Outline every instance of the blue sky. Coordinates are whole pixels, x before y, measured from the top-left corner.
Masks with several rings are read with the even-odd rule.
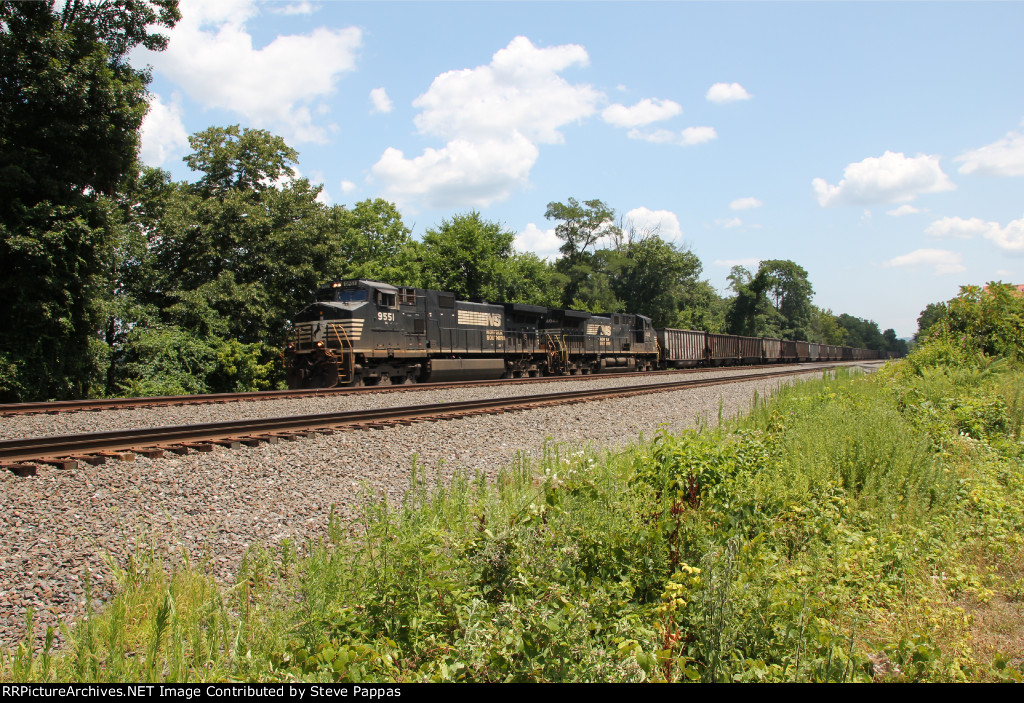
[[[790,258],[808,270],[819,306],[868,318],[907,337],[925,304],[953,297],[960,285],[1024,281],[1024,3],[598,2],[329,2],[220,0],[216,3],[181,0],[183,17],[164,53],[138,52],[132,62],[153,67],[152,106],[144,126],[143,159],[182,180],[194,177],[180,160],[188,151],[186,136],[210,126],[237,124],[279,133],[300,153],[299,174],[323,185],[324,202],[348,204],[376,196],[395,201],[417,236],[455,214],[474,209],[518,234],[516,247],[553,257],[559,245],[543,212],[550,201],[602,199],[625,223],[691,249],[704,263],[704,275],[723,293],[731,264]]]

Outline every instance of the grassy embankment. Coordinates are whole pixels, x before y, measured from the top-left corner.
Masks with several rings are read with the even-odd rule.
[[[1021,680],[1024,612],[1024,372],[940,340],[870,378],[846,376],[801,384],[718,429],[661,436],[615,454],[550,450],[542,462],[511,467],[493,484],[466,476],[443,488],[419,471],[401,509],[372,504],[358,525],[331,524],[329,538],[298,552],[289,545],[249,553],[234,588],[221,589],[199,568],[167,569],[152,555],[141,554],[118,574],[122,593],[101,613],[72,628],[68,652],[32,656],[24,646],[6,658],[0,679],[30,680],[602,681],[679,681]]]

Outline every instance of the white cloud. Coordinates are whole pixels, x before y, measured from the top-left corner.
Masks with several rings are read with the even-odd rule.
[[[614,104],[606,108],[602,113],[604,121],[617,127],[633,128],[668,119],[683,113],[682,107],[677,103],[671,100],[649,99],[645,98],[631,107],[627,107],[620,104]]]
[[[447,72],[435,78],[427,92],[417,98],[412,105],[423,110],[414,120],[420,132],[448,138],[481,139],[505,138],[515,131],[536,143],[561,143],[564,139],[558,128],[592,115],[602,94],[588,85],[572,85],[557,74],[570,67],[589,65],[589,57],[581,45],[565,45],[538,49],[524,36],[513,38],[507,47],[495,53],[489,65]]]
[[[726,219],[717,219],[714,221],[716,225],[726,229],[735,228],[742,226],[742,220],[737,217]]]
[[[959,217],[946,217],[931,223],[925,230],[925,234],[932,237],[941,238],[955,238],[968,239],[978,235],[984,235],[991,226],[999,227],[997,223],[987,223],[979,218],[964,219]]]
[[[733,200],[729,205],[730,209],[736,211],[752,209],[760,207],[763,203],[755,197],[744,197]]]
[[[152,94],[150,106],[141,126],[141,160],[151,166],[161,166],[173,157],[184,155],[189,148],[188,137],[183,121],[183,113],[179,94],[175,94],[170,105],[165,105],[159,95]]]
[[[962,254],[946,250],[932,249],[919,249],[910,253],[896,257],[882,264],[883,267],[903,267],[934,266],[934,274],[939,275],[965,272],[967,268],[962,265]]]
[[[908,204],[904,204],[892,210],[886,211],[890,216],[899,217],[926,212],[929,211],[926,209],[918,208]]]
[[[756,258],[741,258],[735,259],[717,260],[713,262],[714,265],[726,267],[741,266],[749,270],[755,270],[759,267],[760,259]]]
[[[958,172],[966,174],[978,173],[986,175],[1003,176],[1017,176],[1024,175],[1024,134],[1016,131],[1011,131],[1002,139],[978,149],[968,151],[953,160],[963,163]]]
[[[720,82],[711,86],[706,95],[706,100],[716,103],[721,103],[738,101],[750,99],[752,97],[739,83],[728,83]]]
[[[506,198],[528,183],[529,172],[539,155],[537,147],[517,132],[507,139],[476,141],[454,139],[441,149],[427,148],[422,156],[406,159],[402,151],[389,147],[372,168],[373,176],[383,182],[389,197],[401,202],[418,201],[435,208],[470,206],[482,208]]]
[[[408,160],[400,150],[389,147],[372,168],[372,175],[383,183],[388,197],[403,203],[418,201],[436,207],[485,206],[505,198],[527,185],[530,171],[539,155],[538,144],[560,143],[565,139],[559,129],[593,115],[603,94],[587,85],[572,85],[558,74],[571,66],[587,66],[589,59],[583,47],[572,44],[538,49],[525,37],[519,36],[493,55],[491,63],[477,68],[449,71],[435,78],[428,90],[412,103],[422,111],[413,120],[421,133],[448,139],[447,145],[439,149],[427,148],[422,155]]]
[[[214,27],[225,23],[240,24],[257,15],[259,11],[255,0],[224,0],[214,3],[206,2],[202,0],[181,0],[179,4],[183,17],[176,27],[180,27],[182,23],[191,23],[198,27]]]
[[[302,1],[289,3],[283,6],[271,10],[274,14],[293,15],[311,15],[317,8],[308,0],[300,0]]]
[[[693,127],[685,128],[681,133],[682,145],[687,146],[706,142],[717,138],[717,133],[714,128],[705,126]]]
[[[631,210],[625,214],[624,221],[627,227],[631,226],[641,233],[655,234],[668,242],[681,242],[683,234],[678,218],[672,211],[660,210],[653,211],[645,207],[639,207]]]
[[[1024,216],[1020,219],[1008,223],[1006,227],[999,226],[998,223],[990,223],[990,229],[983,235],[1001,249],[1009,253],[1016,254],[1024,254]]]
[[[529,223],[525,230],[517,234],[514,240],[515,249],[522,252],[532,252],[544,259],[555,260],[560,254],[559,249],[562,243],[555,233],[555,229],[542,230],[533,223]]]
[[[989,229],[984,233],[984,237],[992,242],[1001,249],[1012,254],[1024,254],[1024,216],[1020,219],[1014,220],[1003,227],[996,222],[989,222]]]
[[[669,130],[655,130],[647,133],[637,129],[631,129],[627,135],[631,138],[661,144],[671,144],[681,146],[690,146],[710,141],[717,138],[717,131],[711,127],[704,126],[684,128],[680,133]]]
[[[371,112],[390,113],[393,109],[393,104],[386,92],[385,88],[382,87],[371,90],[370,95],[371,101],[373,105]]]
[[[813,187],[819,203],[823,207],[838,205],[867,205],[891,202],[905,202],[913,199],[920,194],[953,190],[955,186],[941,169],[938,156],[921,155],[909,158],[902,153],[887,151],[880,157],[870,157],[858,162],[849,164],[844,170],[843,178],[836,187],[819,178],[813,179]]]
[[[1002,250],[1012,254],[1024,253],[1024,217],[1010,222],[1004,227],[999,222],[991,221],[985,221],[979,218],[966,219],[957,217],[946,217],[932,223],[925,231],[927,235],[935,237],[968,239],[977,236],[981,236],[991,241]]]
[[[356,189],[357,187],[355,183],[351,181],[347,180],[342,180],[340,186],[342,193],[346,194],[350,193]]]
[[[357,52],[362,42],[361,31],[355,27],[338,29],[318,28],[305,35],[279,36],[262,48],[254,48],[252,35],[247,32],[245,22],[261,12],[254,0],[234,0],[212,3],[195,0],[181,0],[182,19],[169,34],[170,42],[165,52],[146,52],[141,58],[179,86],[192,98],[206,107],[220,108],[237,113],[254,126],[274,130],[290,141],[326,141],[327,128],[314,122],[314,114],[327,110],[320,101],[332,93],[341,74],[354,70]]]

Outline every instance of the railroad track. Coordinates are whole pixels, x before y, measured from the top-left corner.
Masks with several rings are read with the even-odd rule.
[[[20,475],[35,475],[38,463],[68,470],[77,468],[79,462],[98,464],[111,459],[132,460],[137,455],[159,457],[169,452],[183,455],[192,451],[207,452],[218,446],[233,448],[292,440],[318,433],[378,428],[424,421],[453,419],[472,415],[511,412],[542,407],[740,382],[805,374],[819,370],[813,367],[711,378],[690,378],[662,383],[628,387],[579,389],[565,392],[399,407],[173,426],[0,441],[0,465]]]
[[[229,393],[128,398],[113,398],[0,404],[0,417],[35,414],[55,414],[88,411],[96,412],[115,409],[132,409],[144,407],[174,406],[208,404],[225,404],[233,402],[274,400],[309,397],[319,397],[343,394],[348,395],[387,392],[415,392],[450,388],[516,384],[539,384],[573,380],[591,380],[654,375],[689,375],[723,367],[702,367],[645,372],[590,374],[512,379],[508,379],[367,386]],[[778,368],[777,364],[741,367],[745,369]],[[820,362],[820,364],[845,365],[853,362]]]

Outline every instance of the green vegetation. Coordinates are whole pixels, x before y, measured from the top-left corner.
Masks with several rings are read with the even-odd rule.
[[[173,26],[180,17],[176,0],[113,0],[101,3],[68,2],[58,9],[54,1],[0,4],[0,255],[6,272],[0,278],[0,398],[11,399],[84,396],[102,374],[102,353],[93,336],[101,323],[106,254],[117,244],[112,198],[123,178],[132,171],[139,143],[139,130],[147,108],[145,88],[150,76],[128,65],[127,56],[137,45],[160,51],[168,41],[158,30]]]
[[[112,603],[71,631],[68,652],[35,654],[27,644],[6,658],[2,679],[72,680],[598,681],[1020,681],[1024,672],[1020,638],[1024,590],[1024,371],[1016,360],[984,353],[1018,333],[1017,301],[966,289],[950,306],[949,322],[908,357],[869,377],[838,374],[786,389],[770,402],[755,401],[750,415],[711,429],[658,436],[612,453],[551,446],[539,462],[521,461],[492,480],[461,475],[445,486],[417,467],[403,506],[368,501],[360,520],[347,526],[331,516],[327,535],[298,549],[290,543],[249,552],[233,587],[219,587],[197,567],[165,568],[151,550],[116,573],[122,590]],[[1002,336],[978,338],[965,334],[983,319]]]

